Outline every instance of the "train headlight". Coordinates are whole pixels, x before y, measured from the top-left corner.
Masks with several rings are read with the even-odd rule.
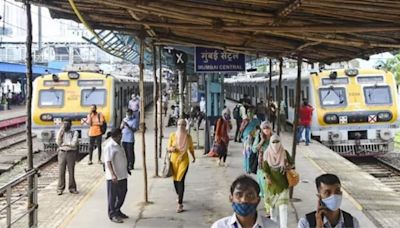
[[[358,70],[356,69],[346,69],[345,72],[346,75],[350,77],[354,77],[354,76],[358,75]]]
[[[68,75],[69,79],[79,79],[80,75],[78,72],[74,71],[70,71],[69,73],[68,71]]]
[[[324,116],[324,122],[328,124],[334,124],[339,122],[338,116],[335,114],[328,114]]]
[[[391,139],[392,137],[392,132],[390,130],[386,129],[382,130],[381,130],[379,134],[381,139],[387,141]]]
[[[45,113],[47,114],[42,114],[40,117],[41,120],[44,121],[52,121],[53,120],[53,116],[50,114],[49,114]]]
[[[390,112],[380,112],[379,114],[378,112],[377,118],[378,116],[378,121],[390,121],[392,118],[392,113]]]
[[[342,136],[340,132],[330,132],[330,139],[333,141],[337,142],[341,140]]]

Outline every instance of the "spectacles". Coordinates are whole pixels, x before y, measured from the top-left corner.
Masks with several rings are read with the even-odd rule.
[[[272,143],[279,143],[281,141],[279,141],[275,140],[277,141],[272,141]]]

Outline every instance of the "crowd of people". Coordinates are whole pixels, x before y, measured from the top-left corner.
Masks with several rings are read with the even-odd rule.
[[[231,185],[229,198],[234,214],[215,222],[211,228],[246,227],[288,227],[289,182],[287,172],[294,169],[294,161],[289,152],[285,149],[280,136],[275,133],[274,127],[276,121],[284,122],[281,129],[286,131],[286,113],[282,110],[286,107],[281,103],[279,111],[271,102],[268,106],[261,100],[255,107],[251,106],[248,98],[244,97],[240,103],[233,109],[233,113],[225,107],[216,122],[214,144],[212,150],[218,157],[218,166],[225,166],[230,142],[229,133],[232,129],[231,114],[235,120],[236,126],[234,141],[243,145],[243,175],[239,176]],[[132,96],[125,117],[118,128],[113,130],[104,144],[104,166],[107,185],[108,213],[109,218],[112,222],[119,223],[129,217],[121,211],[127,192],[127,184],[128,176],[134,168],[135,161],[134,146],[134,133],[138,129],[140,104],[138,97]],[[359,221],[348,213],[340,209],[342,198],[341,184],[339,178],[333,174],[323,174],[315,179],[318,208],[301,219],[298,224],[298,228],[319,227],[359,227]],[[196,161],[192,138],[187,127],[188,121],[177,116],[177,130],[169,135],[167,147],[172,173],[173,184],[177,198],[176,213],[184,212],[183,200],[185,191],[185,180],[189,167],[189,153],[192,158],[192,164]],[[65,187],[65,173],[68,167],[69,181],[68,190],[73,194],[78,194],[74,173],[74,169],[78,146],[78,132],[71,129],[71,120],[65,119],[56,137],[56,142],[58,146],[59,178],[57,193],[62,196]],[[86,120],[90,127],[89,131],[90,141],[89,165],[92,164],[93,148],[97,147],[99,164],[103,164],[101,158],[104,117],[93,104]],[[299,125],[296,136],[297,142],[300,142],[301,135],[305,129],[305,142],[308,146],[310,142],[310,128],[313,109],[304,99],[299,115]],[[266,214],[257,213],[257,207],[262,202]],[[167,98],[161,98],[164,103]]]
[[[5,105],[7,105],[7,109],[11,109],[10,105],[23,105],[25,101],[22,92],[17,93],[10,90],[6,93],[0,93],[0,104]]]

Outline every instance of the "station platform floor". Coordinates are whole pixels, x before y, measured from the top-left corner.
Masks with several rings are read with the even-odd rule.
[[[108,219],[107,212],[106,184],[103,170],[101,165],[95,164],[91,166],[87,166],[87,157],[76,165],[76,180],[80,194],[76,195],[67,193],[60,196],[56,194],[56,181],[39,193],[39,227],[46,227],[210,227],[212,223],[220,218],[231,215],[233,211],[229,202],[229,191],[232,181],[238,176],[243,174],[241,144],[232,141],[229,146],[229,154],[227,159],[228,167],[218,167],[215,158],[203,156],[203,150],[196,150],[196,163],[190,165],[186,180],[184,203],[184,212],[179,214],[175,212],[176,208],[176,196],[171,178],[165,178],[155,177],[153,125],[152,112],[146,112],[147,129],[146,134],[146,156],[148,179],[149,203],[144,203],[144,184],[141,145],[141,137],[137,133],[135,146],[136,160],[135,169],[128,180],[128,193],[122,211],[131,217],[122,224],[115,224]],[[344,192],[344,197],[341,209],[349,212],[359,220],[361,227],[398,227],[400,207],[399,194],[387,188],[377,180],[340,156],[324,147],[314,140],[309,146],[299,145],[297,150],[296,167],[301,177],[301,182],[294,188],[294,198],[289,208],[289,227],[297,227],[298,219],[316,208],[317,203],[316,190],[314,181],[315,177],[323,173],[328,172],[337,174],[341,179]],[[291,150],[291,135],[287,133],[282,133],[282,141],[286,149]],[[163,148],[166,148],[167,136],[176,128],[164,128]],[[200,146],[204,141],[204,132],[200,130]],[[159,169],[161,173],[163,159],[159,159]],[[195,142],[197,132],[191,131]],[[258,211],[264,213],[261,202]]]
[[[0,110],[0,121],[1,121],[18,117],[25,116],[26,116],[26,106],[24,105],[22,106],[11,106],[11,109],[9,110]]]

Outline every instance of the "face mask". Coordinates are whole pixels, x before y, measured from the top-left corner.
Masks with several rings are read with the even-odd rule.
[[[232,205],[232,207],[235,213],[241,216],[248,216],[248,215],[256,213],[257,205],[259,204],[243,203],[237,203],[233,202]]]
[[[323,199],[322,200],[322,201],[325,205],[330,211],[335,211],[340,208],[342,200],[342,195],[335,194],[327,198]]]
[[[65,125],[64,129],[65,131],[69,131],[71,128],[71,126],[69,125]]]

